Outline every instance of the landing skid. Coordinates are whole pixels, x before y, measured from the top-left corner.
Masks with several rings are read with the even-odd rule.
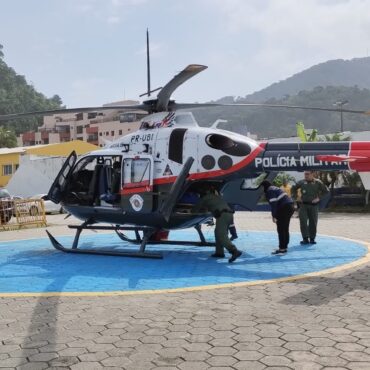
[[[157,241],[151,240],[149,239],[146,243],[146,244],[177,245],[200,246],[204,247],[205,246],[215,246],[215,242],[208,242],[206,241],[202,232],[198,224],[195,228],[196,229],[201,240],[199,242],[195,241],[188,241],[168,240],[164,239]],[[118,236],[121,240],[135,244],[139,244],[142,243],[142,239],[137,229],[135,229],[136,239],[132,239],[127,237],[125,234],[120,231],[122,229],[115,229],[115,231]]]
[[[69,228],[76,229],[76,234],[71,248],[67,248],[58,242],[51,233],[46,230],[46,232],[54,248],[60,251],[67,253],[114,256],[144,258],[151,258],[162,259],[163,257],[162,253],[158,252],[147,252],[145,249],[147,244],[163,244],[184,245],[207,246],[215,246],[215,243],[211,243],[206,241],[199,225],[195,227],[199,235],[201,242],[189,241],[171,241],[167,240],[151,241],[150,237],[158,230],[153,228],[145,227],[134,227],[112,226],[99,226],[87,225],[86,222],[80,225],[69,225]],[[132,251],[121,251],[110,249],[79,249],[78,246],[80,234],[84,230],[114,230],[121,240],[140,245],[138,252]],[[120,231],[134,231],[136,238],[134,239],[129,238],[123,233]],[[142,231],[143,236],[140,235],[139,231]]]

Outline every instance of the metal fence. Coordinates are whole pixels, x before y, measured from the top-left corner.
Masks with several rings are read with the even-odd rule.
[[[0,202],[0,230],[13,230],[30,227],[42,227],[46,226],[46,218],[45,214],[44,203],[42,199],[19,200],[3,199]]]

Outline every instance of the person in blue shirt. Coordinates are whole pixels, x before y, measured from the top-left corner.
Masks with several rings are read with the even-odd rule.
[[[293,200],[281,189],[277,187],[272,185],[270,181],[264,180],[261,185],[263,186],[265,195],[271,207],[272,218],[274,223],[277,225],[277,230],[279,238],[279,248],[271,254],[283,254],[287,253],[288,246],[290,237],[289,232],[289,228],[290,220],[294,212]]]

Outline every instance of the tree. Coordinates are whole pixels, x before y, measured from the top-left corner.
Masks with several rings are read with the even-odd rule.
[[[6,127],[1,126],[0,129],[0,148],[12,148],[17,146],[17,140],[16,136],[14,132],[5,128]]]
[[[325,185],[329,187],[332,196],[334,193],[334,188],[335,184],[337,184],[341,176],[343,179],[343,173],[347,172],[349,171],[322,171],[318,173],[321,180]],[[351,140],[350,136],[346,136],[341,133],[334,133],[336,134],[329,135],[325,135],[325,139],[321,139],[320,141],[332,142],[335,141],[349,141]]]
[[[274,185],[278,187],[280,187],[285,183],[292,183],[296,181],[294,177],[288,173],[284,172],[279,172],[277,176],[275,178],[273,182]]]
[[[39,92],[30,84],[28,84],[25,77],[16,73],[12,68],[7,65],[3,59],[2,45],[0,45],[0,114],[22,113],[23,112],[49,110],[62,108],[62,101],[60,97],[56,95],[49,99]],[[4,125],[10,127],[18,134],[30,130],[36,130],[38,126],[42,124],[42,118],[38,117],[29,117],[10,121]]]

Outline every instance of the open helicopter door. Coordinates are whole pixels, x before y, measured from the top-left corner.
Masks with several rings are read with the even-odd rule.
[[[248,210],[252,211],[256,210],[257,204],[263,193],[263,187],[260,185],[263,180],[268,180],[271,182],[274,180],[278,173],[279,172],[271,172],[269,173],[265,173],[256,178],[250,179],[238,179],[230,181],[221,189],[221,192],[224,200],[230,204],[239,205],[243,207]]]
[[[62,196],[67,184],[67,180],[72,171],[77,159],[77,155],[75,151],[72,151],[70,155],[67,158],[62,167],[51,186],[48,193],[48,198],[56,204],[60,203]]]
[[[169,193],[166,200],[162,204],[160,208],[160,212],[164,217],[166,221],[169,221],[170,216],[177,201],[185,184],[187,178],[189,174],[191,168],[194,161],[194,157],[188,157],[180,173],[173,184]]]
[[[153,207],[153,158],[148,155],[138,155],[134,156],[127,156],[123,158],[122,165],[122,187],[121,191],[122,199],[122,205],[125,211],[132,212],[140,212],[142,213],[151,212]]]

